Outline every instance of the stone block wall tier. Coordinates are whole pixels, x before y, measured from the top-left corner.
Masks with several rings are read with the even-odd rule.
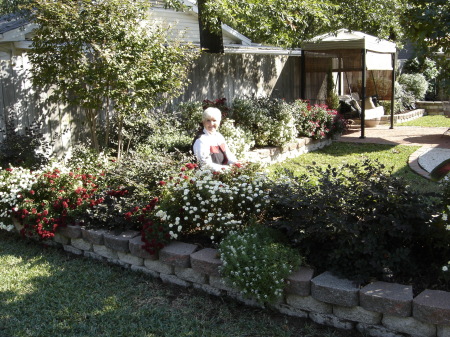
[[[371,311],[380,312],[385,314],[403,317],[407,317],[411,316],[412,310],[412,304],[413,296],[412,287],[408,285],[402,285],[400,284],[377,281],[366,286],[360,290],[360,305],[367,310]]]
[[[437,290],[425,290],[416,297],[413,302],[413,316],[417,319],[423,322],[428,323],[440,325],[446,325],[450,326],[450,292],[448,292]]]
[[[187,268],[191,266],[190,255],[197,251],[198,247],[197,245],[175,241],[169,244],[162,249],[159,253],[159,260],[164,263],[179,267]]]
[[[109,231],[103,235],[104,241],[105,246],[116,251],[118,251],[128,253],[129,251],[129,240],[139,235],[139,231],[133,231],[129,230],[131,231],[126,231],[119,234],[117,234],[111,231]]]
[[[329,272],[324,272],[311,280],[311,293],[313,298],[320,301],[328,303],[351,307],[359,305],[359,287],[352,281],[338,277]]]
[[[159,255],[155,254],[151,254],[143,248],[144,243],[141,238],[140,235],[129,240],[129,249],[131,254],[144,259],[157,260]]]
[[[191,254],[191,264],[192,268],[196,271],[204,274],[216,276],[220,276],[219,267],[223,264],[219,258],[217,249],[206,248]]]
[[[63,236],[73,239],[81,238],[82,234],[81,233],[81,228],[83,227],[76,225],[68,225],[66,226],[61,226],[57,228],[57,233],[58,233]]]
[[[99,245],[103,245],[104,244],[104,240],[103,236],[109,232],[105,229],[91,229],[81,228],[82,238],[87,241],[93,244]]]
[[[285,289],[286,292],[301,296],[306,296],[310,295],[311,291],[311,280],[314,274],[314,270],[310,268],[304,267],[300,267],[299,269],[287,277],[287,285]]]

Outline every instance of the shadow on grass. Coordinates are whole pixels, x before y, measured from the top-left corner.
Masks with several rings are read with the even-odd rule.
[[[85,258],[75,257],[55,248],[44,248],[34,242],[26,242],[14,235],[0,231],[0,337],[39,336],[93,336],[97,337],[110,336],[142,337],[149,336],[267,336],[362,336],[356,332],[343,331],[319,326],[305,320],[281,315],[270,311],[246,307],[227,298],[209,296],[194,290],[165,285],[145,275]]]

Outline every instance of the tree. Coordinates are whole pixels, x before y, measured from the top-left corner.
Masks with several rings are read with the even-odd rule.
[[[65,103],[82,109],[89,127],[93,146],[98,152],[101,148],[97,133],[98,122],[103,112],[107,123],[114,117],[118,122],[118,149],[117,154],[120,159],[122,146],[122,131],[123,121],[130,115],[143,114],[149,109],[154,108],[164,100],[178,94],[187,82],[187,69],[196,55],[189,46],[174,42],[169,42],[166,36],[167,27],[158,27],[150,24],[148,1],[110,0],[99,1],[81,0],[77,1],[63,0],[56,1],[36,0],[30,5],[31,17],[38,26],[34,35],[30,58],[32,65],[32,80],[34,85],[48,92],[51,88],[50,102]],[[107,144],[109,136],[107,131],[103,146]]]
[[[361,30],[367,33],[383,38],[400,39],[402,32],[399,21],[404,9],[403,0],[293,0],[289,1],[283,0],[254,0],[250,1],[232,0],[208,0],[205,5],[204,19],[212,23],[220,21],[228,24],[257,42],[288,47],[299,47],[305,41],[319,34],[332,32],[340,28],[348,28],[354,30]]]
[[[431,52],[441,51],[448,55],[450,43],[450,4],[448,0],[408,0],[409,5],[407,11],[403,17],[402,23],[410,40],[414,42],[419,47],[424,50]]]

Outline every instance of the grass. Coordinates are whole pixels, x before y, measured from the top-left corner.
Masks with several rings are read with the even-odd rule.
[[[328,165],[337,167],[346,163],[356,163],[361,162],[365,159],[377,160],[393,171],[392,174],[403,178],[413,187],[426,194],[434,194],[440,190],[440,185],[418,175],[409,168],[408,161],[409,156],[421,147],[397,145],[363,144],[355,143],[333,142],[331,145],[317,151],[311,152],[295,158],[286,160],[282,163],[275,164],[269,167],[270,173],[285,168],[293,171],[297,175],[308,172],[308,166],[316,165],[324,167]]]
[[[190,336],[319,336],[328,337],[361,336],[358,332],[342,331],[317,325],[307,320],[281,315],[271,311],[248,307],[226,298],[210,296],[195,290],[166,285],[143,274],[93,260],[74,256],[54,247],[44,248],[36,243],[24,240],[16,235],[0,231],[0,337],[49,336],[117,337]]]
[[[396,125],[401,126],[409,126],[430,127],[450,127],[450,118],[447,117],[443,115],[427,115],[429,116],[424,116],[407,122],[401,123],[396,124]]]

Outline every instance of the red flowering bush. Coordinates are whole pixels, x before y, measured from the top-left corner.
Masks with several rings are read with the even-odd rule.
[[[66,225],[71,218],[73,211],[79,207],[87,203],[94,204],[100,201],[92,199],[93,194],[97,191],[98,187],[95,176],[87,174],[78,174],[73,172],[63,173],[58,169],[51,171],[36,174],[36,180],[31,187],[31,189],[23,191],[19,193],[18,204],[13,211],[13,216],[22,224],[21,234],[28,237],[35,237],[41,239],[48,239],[53,237],[57,228]]]
[[[335,110],[328,109],[327,105],[311,105],[305,101],[299,100],[294,103],[294,111],[296,128],[300,137],[309,137],[313,139],[323,139],[332,135],[333,134],[339,134],[343,132],[346,126],[345,121]]]

